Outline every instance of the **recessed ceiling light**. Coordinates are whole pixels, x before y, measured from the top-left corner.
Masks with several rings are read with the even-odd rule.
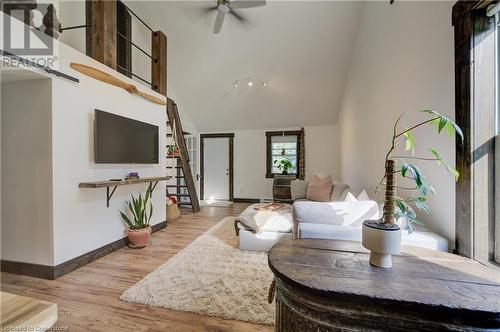
[[[267,86],[267,82],[262,82],[262,84],[265,88]]]
[[[251,81],[249,81],[248,84],[248,86],[253,86],[253,82]]]
[[[240,84],[236,83],[233,85],[237,88],[239,88],[239,85]]]

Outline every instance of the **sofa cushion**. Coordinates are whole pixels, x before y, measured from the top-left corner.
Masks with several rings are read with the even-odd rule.
[[[298,180],[293,180],[295,181],[291,181],[290,185],[291,189],[291,194],[292,200],[305,199],[309,182],[310,181]]]
[[[357,197],[357,200],[360,201],[366,201],[371,200],[371,199],[365,189],[363,189]]]
[[[373,201],[351,202],[324,202],[298,201],[293,204],[293,213],[294,223],[307,223],[350,226],[360,227],[363,221],[369,219],[377,219],[379,212],[377,203]]]
[[[252,204],[245,209],[235,220],[239,229],[246,229],[256,233],[267,232],[273,232],[288,233],[292,231],[292,217],[291,206],[287,204],[283,207],[274,211],[257,210],[255,209],[263,204]]]
[[[310,181],[308,186],[306,195],[306,199],[313,201],[322,202],[326,202],[330,201],[332,190],[332,182],[331,175],[321,180],[318,176],[314,175]]]
[[[298,180],[293,180],[290,185],[291,189],[291,197],[294,201],[302,199],[306,199],[306,195],[308,186],[310,181]],[[349,186],[345,184],[341,183],[334,182],[332,186],[332,191],[330,201],[344,201],[349,191]]]
[[[330,201],[334,202],[337,201],[344,201],[348,193],[350,188],[348,185],[341,183],[334,183],[330,199]]]

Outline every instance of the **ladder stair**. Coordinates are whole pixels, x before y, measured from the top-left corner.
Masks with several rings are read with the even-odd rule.
[[[197,212],[200,211],[199,203],[195,185],[189,161],[189,156],[185,140],[185,135],[189,133],[183,131],[176,103],[171,99],[167,97],[167,115],[168,119],[167,126],[169,126],[173,134],[169,135],[175,135],[174,140],[179,148],[179,157],[174,157],[177,162],[177,166],[167,166],[168,169],[182,169],[183,177],[178,177],[184,179],[185,185],[167,185],[167,196],[184,197],[189,197],[191,207],[193,212]],[[180,188],[186,188],[188,193],[187,194],[173,193],[169,193],[169,188],[176,188],[176,192]]]

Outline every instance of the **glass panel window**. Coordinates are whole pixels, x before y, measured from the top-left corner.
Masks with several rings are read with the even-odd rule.
[[[272,177],[276,174],[283,174],[284,170],[286,164],[283,164],[283,161],[288,161],[289,163],[286,173],[293,175],[298,175],[299,163],[300,158],[299,157],[300,150],[299,145],[299,132],[268,132],[266,134],[268,139],[267,144],[267,152],[268,156],[267,161],[267,177]]]

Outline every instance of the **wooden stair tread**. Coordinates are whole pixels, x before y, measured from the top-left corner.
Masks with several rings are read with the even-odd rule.
[[[30,328],[37,327],[40,331],[48,329],[56,323],[58,316],[57,304],[28,297],[13,294],[1,291],[0,294],[0,305],[2,309],[0,313],[0,326],[7,331],[31,331]]]

